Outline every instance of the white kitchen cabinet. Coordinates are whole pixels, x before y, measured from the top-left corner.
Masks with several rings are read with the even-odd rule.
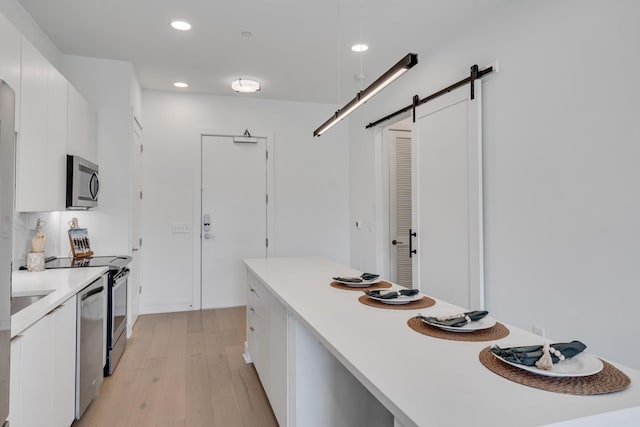
[[[287,386],[288,382],[287,365],[287,310],[252,273],[248,273],[247,335],[247,348],[276,417],[280,426],[287,426]]]
[[[68,89],[67,109],[68,113],[67,118],[67,150],[68,154],[78,155],[94,163],[97,163],[97,116],[96,112],[88,102],[73,85],[69,84]]]
[[[20,334],[11,340],[10,361],[10,406],[8,419],[11,426],[19,426],[23,425],[22,421],[20,408],[22,404],[22,345],[23,337]]]
[[[18,137],[16,164],[16,210],[21,212],[30,211],[52,211],[65,210],[67,121],[67,80],[37,50],[27,39],[22,39],[20,126]]]
[[[52,313],[54,317],[54,337],[53,362],[54,366],[53,375],[53,403],[52,426],[70,426],[75,418],[75,386],[76,364],[76,326],[77,321],[76,310],[77,304],[75,295],[61,305]]]
[[[256,363],[260,358],[259,338],[260,320],[257,307],[259,303],[259,297],[253,288],[249,284],[248,288],[247,307],[247,345],[245,357],[248,363]]]
[[[280,426],[287,426],[287,389],[288,385],[287,356],[288,349],[287,344],[287,312],[284,306],[270,293],[268,295],[269,301],[267,304],[269,307],[269,344],[268,369],[270,377],[270,384],[268,396],[275,415],[279,422]]]
[[[4,80],[14,91],[15,95],[16,114],[15,115],[15,130],[19,132],[20,116],[20,90],[21,50],[21,36],[18,30],[0,13],[0,79]]]
[[[18,336],[12,340],[12,351],[14,341],[18,340],[20,347],[21,359],[18,367],[11,366],[11,385],[19,381],[19,388],[18,395],[11,393],[11,427],[38,427],[51,425],[51,417],[53,406],[53,359],[50,354],[54,344],[53,323],[53,317],[47,315]]]
[[[11,427],[39,427],[43,426],[60,427],[69,427],[75,419],[75,371],[76,349],[76,297],[74,296],[45,316],[11,341],[10,417]]]

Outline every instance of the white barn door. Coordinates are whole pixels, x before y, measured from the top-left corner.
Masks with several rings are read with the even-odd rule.
[[[413,258],[414,285],[427,294],[465,308],[480,309],[484,307],[483,234],[481,112],[481,83],[475,80],[475,99],[471,99],[470,86],[466,85],[417,108],[413,132],[413,231],[417,233],[413,240],[413,248],[417,251]]]
[[[411,169],[411,133],[408,131],[390,130],[391,136],[389,147],[389,210],[390,258],[390,277],[392,281],[402,286],[413,288],[412,263],[409,253],[409,231],[412,227],[411,220],[412,203],[411,182],[412,178]]]

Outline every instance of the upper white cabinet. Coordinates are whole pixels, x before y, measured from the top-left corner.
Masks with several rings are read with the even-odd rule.
[[[95,111],[84,97],[70,83],[68,86],[68,97],[67,134],[68,138],[67,143],[67,150],[69,154],[77,155],[97,164],[97,115]]]
[[[27,39],[22,39],[20,126],[18,137],[16,164],[16,211],[52,211],[65,210],[66,169],[67,129],[67,80],[37,50]]]
[[[19,132],[20,116],[20,89],[21,45],[21,36],[17,29],[0,13],[0,79],[5,81],[15,92],[16,111],[15,120],[15,130]]]

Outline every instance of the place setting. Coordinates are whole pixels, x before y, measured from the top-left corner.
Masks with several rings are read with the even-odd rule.
[[[538,389],[560,393],[578,395],[593,395],[610,393],[622,390],[628,387],[630,383],[630,378],[612,365],[590,353],[584,351],[587,346],[580,341],[574,340],[569,342],[559,343],[544,343],[531,345],[502,348],[497,345],[487,347],[480,352],[479,357],[481,364],[496,374],[514,382]]]
[[[427,308],[436,304],[435,300],[423,294],[417,289],[375,289],[373,290],[364,290],[364,295],[360,296],[358,300],[361,303],[368,306],[379,308],[399,310],[409,310]]]
[[[391,288],[391,283],[380,279],[379,274],[369,273],[363,273],[362,275],[358,276],[333,277],[333,281],[329,284],[334,288],[343,290],[356,291],[370,290]]]
[[[463,312],[454,312],[450,310],[446,311],[434,312],[432,316],[423,316],[421,313],[407,321],[408,326],[413,330],[421,334],[437,338],[455,341],[466,341],[470,342],[487,341],[495,340],[503,338],[509,335],[508,328],[488,315],[488,311],[478,310]]]

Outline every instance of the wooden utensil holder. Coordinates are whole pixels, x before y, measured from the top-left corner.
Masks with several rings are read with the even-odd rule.
[[[45,259],[44,252],[29,252],[27,255],[27,270],[30,272],[39,272],[44,271]]]

